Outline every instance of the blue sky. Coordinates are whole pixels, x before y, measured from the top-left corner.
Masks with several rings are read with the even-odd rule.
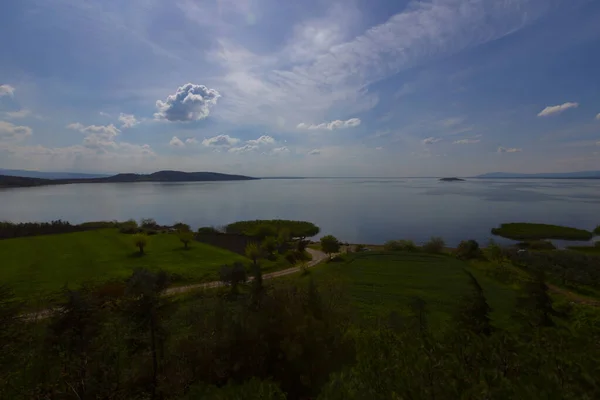
[[[554,172],[600,169],[600,2],[589,0],[457,0],[399,1],[366,0],[285,2],[273,0],[20,0],[0,5],[0,168],[101,172],[150,172],[162,169],[205,170],[261,176],[465,176],[494,171],[523,172]]]

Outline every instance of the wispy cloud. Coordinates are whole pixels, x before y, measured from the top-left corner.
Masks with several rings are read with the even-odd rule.
[[[27,126],[18,126],[6,121],[0,121],[0,140],[11,140],[9,141],[17,140],[21,140],[27,137],[32,135],[32,129]]]
[[[15,88],[10,85],[6,84],[2,84],[1,86],[0,84],[0,97],[7,95],[8,96],[13,96],[15,91]]]
[[[522,152],[522,149],[520,148],[512,148],[498,147],[497,152],[500,153],[511,153]]]
[[[31,110],[26,109],[22,109],[18,111],[10,111],[3,113],[9,118],[24,118],[30,115],[31,114]]]
[[[230,136],[225,134],[221,134],[210,138],[207,138],[202,141],[202,145],[209,147],[227,147],[235,145],[240,142],[240,139],[234,138]]]
[[[306,154],[311,155],[319,155],[321,154],[321,150],[317,149],[314,149],[310,151]]]
[[[480,141],[480,139],[460,139],[462,140],[457,140],[452,143],[454,144],[472,144],[479,143]]]
[[[349,128],[357,127],[361,124],[361,120],[358,118],[352,118],[344,121],[340,120],[336,120],[329,122],[317,124],[317,125],[313,124],[301,123],[297,125],[297,129],[318,130],[333,130]]]
[[[600,120],[600,113],[598,113],[595,118],[596,120]]]
[[[112,137],[117,136],[121,131],[112,124],[106,125],[94,125],[86,126],[78,122],[75,123],[72,123],[66,126],[68,129],[77,130],[83,133],[89,133],[104,134]]]
[[[559,105],[552,106],[548,106],[541,111],[541,112],[536,115],[539,117],[547,117],[552,115],[559,114],[569,109],[574,108],[578,108],[579,104],[575,102],[569,102]]]
[[[439,142],[443,140],[442,138],[430,137],[428,137],[422,141],[423,144],[428,145],[434,144]]]

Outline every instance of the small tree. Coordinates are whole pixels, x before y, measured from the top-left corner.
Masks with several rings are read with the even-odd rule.
[[[332,235],[328,235],[323,237],[320,239],[321,248],[325,253],[329,255],[330,260],[331,258],[333,253],[335,253],[339,252],[340,248],[340,243],[337,238],[336,238]]]
[[[440,237],[431,237],[430,240],[423,245],[423,250],[428,253],[442,253],[444,249],[445,245],[445,244],[444,240]]]
[[[458,319],[461,327],[478,335],[490,336],[493,330],[490,317],[491,309],[486,299],[482,288],[476,278],[469,272],[465,271],[469,278],[469,282],[472,288],[472,293],[464,297],[462,306],[460,307]]]
[[[191,232],[191,227],[187,224],[180,222],[173,224],[173,228],[179,232]]]
[[[143,234],[136,234],[133,239],[133,241],[134,245],[138,248],[140,256],[144,254],[144,250],[147,245],[147,236]]]
[[[153,229],[157,227],[158,226],[155,220],[151,218],[146,218],[141,220],[141,227],[145,229]]]
[[[190,231],[184,231],[178,233],[179,240],[184,244],[184,248],[186,249],[190,248],[187,246],[193,241],[194,237],[193,233]]]
[[[246,270],[243,264],[239,262],[237,262],[232,265],[225,265],[221,267],[220,274],[220,280],[226,284],[231,285],[231,294],[235,296],[238,292],[238,285],[247,281],[247,277]]]
[[[461,241],[456,251],[456,257],[465,260],[472,259],[481,258],[482,252],[477,241],[473,240],[466,241]]]

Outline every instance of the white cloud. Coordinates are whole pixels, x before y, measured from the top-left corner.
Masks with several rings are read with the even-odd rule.
[[[219,92],[213,89],[210,89],[203,85],[188,83],[177,89],[176,93],[168,96],[166,101],[157,100],[156,105],[158,112],[154,114],[155,118],[160,120],[177,121],[191,121],[204,119],[209,115],[210,107],[214,106],[220,96]]]
[[[380,146],[381,147],[377,147],[374,149],[379,151],[384,149],[384,148]]]
[[[100,117],[101,116],[109,118],[111,117],[111,115],[105,112],[101,111],[99,113]]]
[[[449,118],[442,121],[441,122],[443,126],[448,127],[453,127],[462,123],[465,119],[464,117],[452,117],[454,118]]]
[[[0,140],[5,140],[16,141],[24,139],[32,134],[32,128],[25,126],[18,126],[8,122],[4,121],[0,121]]]
[[[181,147],[185,146],[184,142],[180,140],[177,136],[173,136],[169,143],[170,146],[177,147]]]
[[[301,123],[297,125],[297,129],[318,130],[333,130],[349,128],[356,127],[361,124],[361,120],[357,118],[352,118],[345,121],[340,120],[336,120],[326,123],[322,123],[317,125],[311,124]]]
[[[311,155],[319,155],[321,154],[321,150],[317,149],[314,149],[310,151],[306,154]]]
[[[470,144],[479,143],[480,141],[480,139],[460,139],[462,140],[457,140],[452,143],[454,144]]]
[[[512,148],[498,147],[497,152],[500,153],[511,153],[522,152],[522,149],[520,148]]]
[[[279,154],[290,153],[290,149],[285,146],[283,146],[281,147],[275,148],[271,150],[271,153],[274,154]]]
[[[0,97],[5,96],[3,95],[13,96],[15,91],[15,88],[10,85],[6,84],[2,84],[1,86],[0,84]]]
[[[600,113],[598,113],[595,118],[596,120],[600,120]]]
[[[198,140],[197,139],[192,137],[193,138],[187,138],[185,141],[186,144],[191,144],[193,145],[198,143]]]
[[[139,122],[133,114],[127,114],[121,113],[119,116],[118,120],[123,124],[120,128],[130,128],[138,124]]]
[[[569,102],[559,105],[552,106],[548,106],[541,111],[541,112],[536,115],[539,117],[545,117],[561,113],[569,109],[574,108],[578,108],[579,104],[575,102]]]
[[[29,116],[31,113],[31,111],[27,109],[22,109],[18,111],[10,111],[3,113],[9,118],[23,118]]]
[[[228,152],[233,153],[244,153],[254,151],[258,149],[259,147],[260,146],[247,144],[241,147],[231,148],[228,151]]]
[[[423,144],[428,145],[434,144],[443,140],[442,138],[428,137],[422,141]]]
[[[77,130],[83,133],[104,135],[111,138],[117,136],[121,131],[112,124],[106,125],[95,125],[85,126],[77,121],[76,123],[72,123],[66,126],[69,129]]]
[[[266,135],[262,135],[264,136],[261,136],[257,139],[253,140],[249,140],[245,143],[247,143],[251,145],[268,145],[276,143],[273,137]]]
[[[209,147],[229,147],[234,145],[240,142],[240,139],[234,138],[228,135],[224,135],[222,134],[217,136],[205,139],[202,141],[202,145]]]

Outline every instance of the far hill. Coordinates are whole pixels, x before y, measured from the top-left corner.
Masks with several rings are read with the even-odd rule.
[[[84,179],[106,177],[110,176],[110,174],[97,174],[85,173],[63,172],[52,172],[24,170],[4,169],[0,169],[0,175],[31,178],[52,179]]]
[[[124,183],[147,182],[192,182],[215,181],[229,181],[250,180],[259,179],[241,175],[234,175],[211,172],[192,172],[170,171],[161,171],[150,174],[136,174],[128,173],[105,177],[95,178],[69,179],[46,179],[0,175],[0,187],[25,187],[66,184],[87,183]]]
[[[516,179],[521,178],[555,179],[600,179],[600,171],[578,171],[580,172],[558,173],[544,173],[528,174],[512,173],[498,172],[488,173],[476,176],[475,178],[499,179],[510,178]]]

